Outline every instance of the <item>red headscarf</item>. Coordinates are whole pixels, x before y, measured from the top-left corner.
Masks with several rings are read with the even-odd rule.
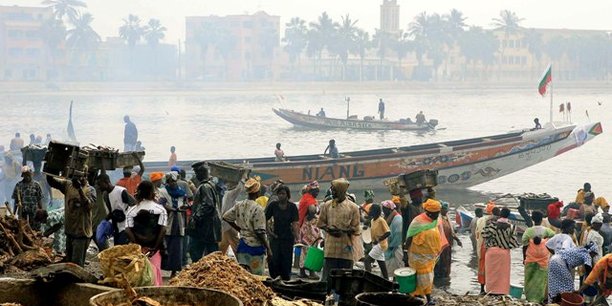
[[[557,201],[559,202],[552,203],[548,205],[547,210],[547,214],[548,218],[555,219],[559,218],[561,214],[561,209],[563,206],[563,202],[561,201]]]

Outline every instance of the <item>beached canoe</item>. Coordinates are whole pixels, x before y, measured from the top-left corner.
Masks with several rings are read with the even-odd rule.
[[[418,124],[412,121],[405,120],[399,121],[375,120],[345,119],[322,117],[305,114],[285,109],[273,109],[274,113],[283,119],[296,126],[319,129],[342,129],[365,130],[397,130],[420,131],[426,131],[433,130],[438,123],[438,120],[432,119],[422,124]]]
[[[580,146],[603,132],[601,123],[592,123],[585,125],[547,125],[544,129],[518,131],[492,136],[409,146],[350,152],[342,152],[341,158],[335,159],[320,155],[291,156],[287,162],[276,162],[273,157],[247,159],[221,160],[227,163],[246,166],[252,169],[252,175],[260,176],[265,184],[269,184],[280,178],[292,188],[298,188],[313,180],[318,180],[326,188],[333,179],[344,177],[351,181],[351,189],[372,188],[384,188],[383,180],[402,174],[427,169],[435,169],[439,171],[438,186],[464,188],[493,180],[544,161]],[[148,171],[168,171],[167,162],[144,163]],[[188,169],[194,161],[180,161],[179,165]]]

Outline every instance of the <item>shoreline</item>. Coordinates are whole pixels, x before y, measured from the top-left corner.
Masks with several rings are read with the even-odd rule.
[[[454,91],[466,91],[527,90],[532,90],[536,92],[537,85],[533,82],[422,82],[407,81],[387,82],[242,82],[238,83],[222,82],[184,82],[165,81],[161,82],[8,82],[0,82],[0,95],[15,96],[47,95],[51,96],[74,95],[96,95],[103,93],[108,95],[153,96],[173,95],[188,96],[199,96],[212,93],[271,93],[275,94],[296,93],[310,93],[317,92],[325,94],[371,93],[376,94],[409,90],[417,92]],[[612,81],[558,81],[554,84],[559,91],[570,89],[575,90],[598,90],[604,92],[612,92]]]

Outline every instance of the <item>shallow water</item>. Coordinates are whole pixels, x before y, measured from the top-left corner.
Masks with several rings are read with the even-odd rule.
[[[17,130],[25,137],[31,133],[45,136],[47,132],[64,139],[70,100],[75,100],[73,121],[77,137],[82,144],[92,143],[122,148],[123,130],[123,115],[129,114],[139,129],[140,138],[146,148],[148,161],[167,160],[170,146],[177,146],[178,159],[241,158],[271,156],[276,142],[281,142],[287,155],[322,153],[329,139],[335,139],[341,152],[345,151],[409,145],[490,135],[532,126],[534,116],[547,122],[549,101],[539,97],[534,88],[510,90],[451,89],[391,91],[350,94],[337,94],[320,91],[309,93],[286,93],[284,104],[279,103],[271,91],[225,93],[203,92],[201,96],[166,94],[150,95],[146,92],[124,96],[111,92],[77,95],[8,95],[0,93],[0,138],[6,147]],[[524,170],[472,188],[474,191],[439,192],[439,197],[454,204],[468,204],[485,201],[487,196],[478,192],[493,193],[548,193],[569,202],[585,181],[592,183],[595,194],[611,197],[612,177],[609,173],[612,160],[612,134],[606,131],[612,120],[612,87],[603,87],[599,89],[555,89],[556,104],[571,100],[574,122],[602,121],[605,134],[599,136],[585,146]],[[376,115],[378,97],[382,97],[386,101],[387,117],[394,120],[414,116],[422,110],[428,118],[438,119],[443,130],[424,134],[396,131],[370,132],[327,130],[321,131],[295,128],[278,117],[271,110],[274,106],[315,113],[323,106],[330,117],[346,117],[345,95],[351,96],[350,114]],[[452,270],[452,282],[446,286],[454,293],[480,290],[476,280],[476,264],[468,235],[461,235],[464,248],[455,247]],[[513,250],[512,283],[522,284],[523,271],[520,249]],[[378,193],[377,201],[385,199],[386,194]],[[555,118],[562,119],[560,115],[555,105]],[[602,101],[601,107],[595,101]]]

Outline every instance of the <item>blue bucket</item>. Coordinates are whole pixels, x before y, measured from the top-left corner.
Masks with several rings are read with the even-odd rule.
[[[298,257],[301,256],[302,247],[298,246],[295,246],[294,249],[294,255]]]
[[[523,288],[524,287],[513,284],[511,284],[510,289],[510,296],[517,299],[521,299],[523,294]]]

